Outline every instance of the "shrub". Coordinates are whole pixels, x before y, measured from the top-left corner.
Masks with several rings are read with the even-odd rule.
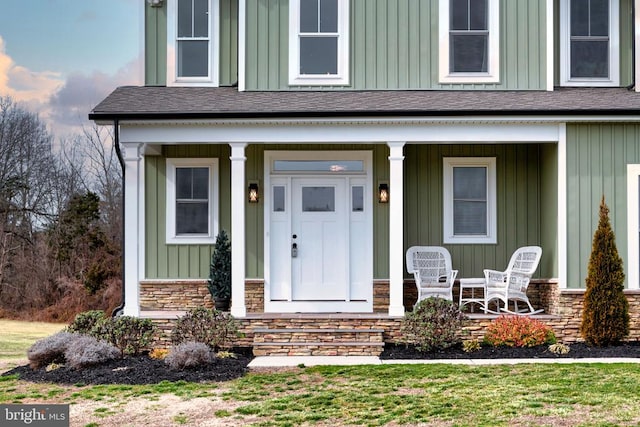
[[[491,322],[487,329],[484,339],[486,343],[494,346],[498,346],[502,345],[512,347],[532,347],[545,344],[552,344],[556,342],[555,335],[551,327],[536,319],[524,316],[501,316]]]
[[[149,357],[153,359],[160,360],[164,360],[166,357],[168,353],[168,349],[162,348],[153,348],[149,353]]]
[[[75,369],[79,369],[103,363],[107,361],[119,358],[121,353],[119,349],[103,341],[99,341],[95,338],[87,335],[79,335],[78,338],[74,339],[68,346],[65,352],[65,357],[67,365]]]
[[[69,332],[77,333],[82,334],[91,334],[92,329],[96,326],[97,323],[101,321],[105,318],[105,313],[101,310],[92,310],[77,314],[72,323],[65,329]]]
[[[120,316],[116,317],[108,317],[97,323],[91,332],[92,336],[99,340],[104,340],[119,349],[122,355],[126,354],[135,355],[139,354],[149,346],[152,342],[156,329],[151,320],[138,318],[130,316]]]
[[[601,346],[618,343],[629,334],[629,307],[628,302],[623,292],[624,286],[624,274],[622,260],[619,256],[615,242],[615,236],[611,227],[608,214],[609,210],[603,196],[600,206],[598,226],[594,234],[586,281],[586,289],[584,297],[584,307],[582,315],[581,333],[587,343],[592,345]]]
[[[445,349],[461,341],[458,334],[467,318],[452,302],[444,299],[431,297],[423,300],[414,308],[413,312],[407,314],[402,325],[402,330],[407,342],[415,344],[417,349],[423,351],[430,351],[434,349]]]
[[[172,369],[177,370],[196,367],[206,365],[212,362],[213,356],[210,348],[207,344],[200,342],[188,341],[172,347],[165,359],[165,363]]]
[[[570,350],[569,346],[562,343],[556,343],[549,346],[549,351],[552,353],[560,355],[568,354]]]
[[[475,339],[473,340],[467,340],[463,341],[463,351],[467,353],[470,353],[478,351],[481,349],[481,345],[479,341]]]
[[[199,307],[189,311],[183,316],[176,321],[171,333],[171,340],[173,344],[180,344],[185,342],[192,341],[203,343],[215,350],[229,348],[231,345],[233,338],[237,336],[238,330],[237,322],[230,314],[213,309]]]
[[[36,369],[46,366],[52,363],[60,363],[64,362],[64,355],[66,350],[70,343],[76,339],[79,335],[64,331],[63,331],[36,341],[27,351],[27,355],[31,368]]]

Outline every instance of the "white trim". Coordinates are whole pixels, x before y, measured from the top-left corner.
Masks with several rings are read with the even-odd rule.
[[[570,73],[571,66],[570,59],[570,0],[561,0],[560,5],[560,86],[619,86],[620,82],[620,52],[619,33],[620,29],[619,22],[619,0],[609,0],[610,15],[609,30],[609,78],[571,78]]]
[[[404,164],[404,158],[403,149],[405,142],[394,141],[387,143],[390,151],[389,158],[389,239],[389,305],[388,312],[389,316],[404,316],[403,292],[404,286],[404,200],[403,178],[404,174],[403,168]]]
[[[500,9],[498,0],[488,0],[488,28],[489,32],[488,49],[489,62],[487,72],[469,73],[450,73],[450,54],[449,31],[450,16],[449,7],[450,0],[439,0],[439,83],[499,83],[500,79]]]
[[[546,58],[546,91],[554,91],[554,82],[555,78],[554,73],[555,58],[554,37],[554,0],[546,0]]]
[[[240,0],[238,6],[239,10],[238,11],[238,91],[241,92],[245,91],[246,87],[246,14],[246,0]]]
[[[558,127],[557,157],[558,167],[558,203],[558,220],[557,240],[558,258],[558,270],[559,288],[563,289],[567,288],[568,267],[567,262],[568,247],[567,200],[567,178],[566,161],[567,157],[566,152],[566,124],[562,123]]]
[[[143,160],[141,153],[142,144],[134,143],[130,144],[121,144],[124,163],[124,198],[125,202],[124,221],[126,229],[132,232],[125,232],[123,245],[126,249],[124,264],[124,303],[123,314],[130,316],[139,316],[140,310],[139,301],[140,303],[139,281],[145,271],[144,258],[140,257],[144,253],[141,248],[144,244],[144,228],[140,221],[143,213],[140,209],[144,194],[143,188],[144,182],[141,173],[141,167]]]
[[[450,244],[497,244],[497,194],[496,161],[496,157],[443,157],[443,243]],[[485,236],[471,235],[455,235],[453,219],[454,215],[453,200],[453,167],[485,167],[487,170],[487,232]]]
[[[177,0],[167,0],[167,72],[167,86],[213,86],[215,87],[219,85],[219,51],[220,33],[219,0],[209,0],[210,21],[209,24],[209,40],[210,46],[208,68],[209,66],[208,76],[204,77],[181,77],[177,76],[177,63],[176,59],[177,51],[176,44],[177,32]]]
[[[289,7],[289,85],[328,85],[333,86],[349,84],[349,14],[350,0],[338,0],[338,19],[337,36],[338,40],[337,55],[337,75],[304,75],[300,74],[300,47],[299,43],[300,37],[300,0],[290,0]]]
[[[640,199],[639,195],[640,189],[640,164],[627,164],[627,236],[628,240],[627,257],[627,279],[628,289],[640,289],[640,219]]]
[[[166,158],[166,244],[211,244],[215,243],[215,239],[218,232],[219,222],[219,189],[218,158]],[[175,170],[179,167],[205,167],[209,169],[209,210],[208,215],[209,221],[208,228],[208,232],[204,234],[199,234],[177,235],[175,226],[176,218],[175,205],[176,201],[175,184]]]
[[[230,159],[231,163],[231,257],[232,262],[231,277],[232,285],[231,314],[235,317],[246,317],[245,292],[245,279],[246,269],[245,260],[246,252],[245,247],[246,243],[245,236],[245,166],[246,160],[245,153],[246,143],[230,143],[231,153]]]

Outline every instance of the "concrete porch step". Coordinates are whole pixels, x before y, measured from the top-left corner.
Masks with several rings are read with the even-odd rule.
[[[384,345],[383,336],[384,330],[373,328],[369,329],[357,328],[353,329],[337,328],[254,328],[253,352],[255,356],[377,356],[382,352]]]

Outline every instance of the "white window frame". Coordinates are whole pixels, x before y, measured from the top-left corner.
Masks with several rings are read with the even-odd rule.
[[[609,78],[571,78],[570,21],[570,0],[561,0],[560,7],[560,82],[561,86],[619,86],[620,82],[620,69],[619,18],[619,0],[609,0]]]
[[[166,158],[166,244],[213,244],[217,235],[219,226],[219,219],[218,160],[217,158]],[[207,233],[178,235],[176,233],[176,169],[181,167],[198,168],[209,168],[209,208],[208,217],[209,221]]]
[[[338,31],[337,74],[333,75],[308,75],[300,74],[300,0],[291,0],[289,7],[289,85],[349,85],[349,14],[350,0],[338,0]]]
[[[448,244],[497,244],[497,200],[496,157],[445,157],[443,160],[443,243]],[[454,214],[453,201],[453,171],[454,167],[485,167],[487,171],[487,234],[483,236],[473,235],[454,235],[454,225],[453,220]]]
[[[167,86],[212,86],[217,87],[219,83],[219,24],[220,20],[219,15],[219,0],[209,0],[210,21],[209,24],[209,34],[207,38],[210,44],[208,67],[208,75],[204,77],[178,77],[177,48],[177,0],[168,0],[167,5]]]
[[[476,72],[454,73],[450,72],[450,0],[439,0],[439,83],[499,83],[500,79],[500,13],[499,0],[488,0],[488,28],[489,32],[488,47],[488,52],[489,60],[487,72]]]

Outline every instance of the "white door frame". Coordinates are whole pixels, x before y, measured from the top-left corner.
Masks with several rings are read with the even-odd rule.
[[[264,273],[265,279],[264,290],[265,312],[307,312],[311,313],[330,312],[372,312],[373,308],[373,175],[372,152],[368,150],[359,151],[264,151],[264,189],[263,193],[264,207]],[[272,204],[272,185],[284,184],[287,191],[291,191],[291,183],[294,178],[314,178],[324,178],[337,177],[344,178],[347,183],[346,191],[350,196],[352,186],[364,186],[364,212],[352,212],[351,203],[347,204],[348,217],[347,224],[349,235],[347,242],[350,265],[358,264],[356,269],[350,268],[350,292],[345,301],[293,301],[291,297],[291,272],[272,272],[271,228]],[[331,172],[273,171],[274,160],[307,160],[326,161],[333,160],[340,161],[357,160],[363,162],[363,171],[358,172],[340,171]],[[287,242],[291,235],[291,207],[287,201],[286,213],[282,218],[282,226],[278,233],[286,234]],[[279,274],[279,280],[290,289],[279,289],[277,298],[272,299],[272,278]],[[356,285],[356,295],[351,294]],[[290,200],[288,195],[284,200]]]

